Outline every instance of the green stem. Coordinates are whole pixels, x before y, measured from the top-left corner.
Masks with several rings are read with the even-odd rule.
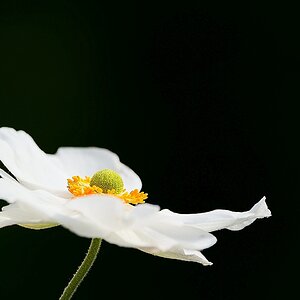
[[[71,280],[70,281],[64,291],[59,300],[67,300],[71,299],[76,290],[87,274],[95,261],[101,245],[102,240],[99,238],[94,238],[92,240],[87,253],[86,256]]]

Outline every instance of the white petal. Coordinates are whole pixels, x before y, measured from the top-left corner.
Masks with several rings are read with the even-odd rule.
[[[68,201],[68,199],[61,198],[54,195],[46,191],[42,190],[35,190],[33,191],[24,186],[17,181],[13,179],[5,178],[0,178],[0,198],[10,203],[13,203],[17,201],[24,204],[33,205],[37,203],[47,206],[47,204],[51,205],[54,204],[61,205]]]
[[[204,265],[212,265],[212,263],[208,261],[205,257],[201,252],[196,250],[182,249],[171,249],[171,250],[167,252],[163,252],[156,250],[158,249],[150,248],[146,248],[142,249],[139,249],[147,253],[162,257],[164,258],[175,259],[179,260],[188,261],[200,263]]]
[[[91,147],[84,148],[78,147],[61,147],[54,155],[62,164],[66,173],[67,173],[68,177],[76,175],[83,177],[86,176],[92,176],[96,172],[100,170],[105,168],[114,169],[119,168],[120,162],[118,156],[114,153],[106,149]]]
[[[72,208],[72,202],[76,203],[78,200],[71,200],[58,197],[46,191],[40,190],[30,190],[19,183],[17,181],[5,178],[0,178],[0,198],[14,204],[18,207],[26,208],[26,211],[22,212],[18,211],[19,215],[28,213],[29,220],[26,219],[22,222],[17,214],[8,214],[8,212],[2,212],[2,219],[0,214],[0,218],[3,226],[6,226],[19,223],[57,223],[69,229],[80,236],[93,238],[94,237],[103,237],[114,229],[114,225],[109,218],[104,219],[106,211],[112,215],[116,212],[115,211],[112,206],[113,202],[107,203],[108,209],[104,205],[102,208],[102,215],[99,213],[99,218],[104,220],[98,224],[88,213],[86,217],[84,213],[87,208],[88,211],[89,201],[86,203],[83,202],[81,206],[82,212]],[[86,198],[89,199],[89,197],[83,197],[79,199],[79,203]],[[66,205],[70,203],[70,207]]]
[[[146,241],[148,241],[148,244],[159,249],[163,251],[167,251],[173,248],[186,248],[190,249],[199,250],[205,249],[211,246],[216,243],[216,238],[211,234],[204,231],[198,228],[184,224],[180,222],[174,222],[174,220],[168,220],[168,218],[162,217],[157,213],[156,216],[154,216],[146,222],[142,221],[140,223],[144,226],[142,227],[139,223],[137,227],[136,225],[135,232],[137,233]]]
[[[74,232],[81,236],[88,237],[101,237],[99,230],[90,220],[86,219],[81,215],[71,210],[69,210],[63,205],[67,202],[72,200],[65,199],[57,197],[45,191],[39,190],[32,191],[15,181],[2,178],[0,181],[0,198],[16,205],[12,211],[13,206],[8,205],[0,215],[0,227],[17,224],[50,224],[60,224],[69,229],[68,223],[77,228]]]
[[[126,205],[119,199],[113,196],[105,195],[89,195],[91,196],[80,197],[66,203],[65,208],[73,212],[74,216],[73,217],[60,215],[56,216],[56,220],[60,222],[62,225],[78,235],[88,237],[98,237],[103,238],[108,242],[127,247],[132,247],[135,243],[130,240],[124,240],[115,233],[124,230],[130,226],[130,220],[128,220],[128,216],[133,208],[131,205]],[[86,225],[86,229],[82,232],[82,224],[88,224],[89,222],[90,228]],[[144,245],[142,240],[140,245]]]
[[[89,195],[91,196],[80,197],[70,201],[66,203],[65,207],[70,210],[79,215],[80,215],[89,220],[99,228],[99,232],[104,235],[106,235],[114,231],[119,230],[122,226],[123,218],[125,217],[127,206],[122,203],[122,201],[112,196],[96,195]],[[75,228],[69,228],[72,230],[78,230]]]
[[[249,225],[257,219],[271,216],[271,213],[267,206],[265,200],[264,196],[260,201],[253,206],[249,211],[243,212],[235,212],[227,210],[223,210],[219,209],[204,213],[192,214],[180,214],[172,212],[169,210],[163,210],[159,213],[163,214],[161,215],[177,218],[181,220],[184,224],[188,224],[195,227],[200,228],[205,231],[210,232],[222,229],[236,230],[240,230]]]
[[[98,237],[103,238],[107,235],[118,229],[122,226],[118,220],[122,221],[125,216],[124,210],[125,211],[132,206],[126,205],[120,200],[114,197],[110,197],[109,201],[102,201],[102,196],[94,195],[78,198],[74,200],[65,199],[55,196],[47,191],[39,190],[30,190],[14,180],[4,178],[0,178],[0,198],[17,205],[22,208],[26,207],[26,212],[30,218],[21,223],[58,223],[77,234],[84,237]],[[15,214],[8,215],[8,212],[2,212],[2,219],[0,214],[1,223],[5,226],[20,223],[20,218]],[[90,213],[96,208],[96,214]],[[33,220],[32,215],[37,216]],[[19,215],[24,212],[18,211]]]
[[[173,247],[187,247],[190,249],[203,249],[209,247],[215,243],[216,238],[210,234],[192,226],[182,224],[182,222],[176,222],[175,218],[163,217],[158,213],[158,207],[148,204],[144,204],[136,206],[126,205],[119,200],[112,196],[94,195],[93,196],[83,197],[71,201],[66,204],[67,208],[71,209],[97,225],[102,236],[107,241],[121,246],[132,247],[153,247],[165,251]],[[77,228],[78,224],[73,223],[73,227],[67,227],[77,233]]]
[[[14,220],[6,217],[2,217],[0,212],[0,228],[17,224]]]
[[[114,153],[106,149],[93,147],[82,148],[66,147],[60,147],[54,157],[58,159],[60,163],[69,177],[76,175],[83,177],[86,176],[91,176],[98,171],[107,168],[116,171],[122,178],[124,182],[125,188],[129,191],[136,189],[140,190],[142,185],[139,176],[135,172],[125,165],[121,163],[118,156]]]
[[[18,203],[14,203],[9,205],[2,208],[2,212],[0,212],[0,227],[2,227],[17,224],[23,224],[46,223],[49,221],[46,217],[42,218],[42,215],[38,212],[25,205],[22,205]]]
[[[0,159],[15,177],[23,184],[31,188],[41,188],[52,191],[56,193],[60,193],[66,189],[66,175],[56,162],[51,158],[40,149],[29,135],[23,131],[17,131],[11,128],[2,127],[0,130]]]
[[[82,237],[91,238],[102,238],[106,235],[106,231],[93,222],[83,215],[79,213],[70,211],[67,212],[69,213],[57,213],[53,218],[56,222],[72,232]]]
[[[59,214],[67,215],[72,213],[65,209],[64,208],[64,203],[69,200],[54,196],[54,195],[46,191],[40,190],[30,190],[19,183],[17,181],[5,178],[0,178],[0,198],[12,204],[3,208],[3,210],[0,214],[3,220],[7,219],[11,220],[10,224],[5,225],[34,223],[38,224],[45,223],[49,224],[50,223],[57,224],[55,216]]]
[[[131,169],[127,166],[122,163],[121,162],[119,169],[115,170],[122,178],[124,183],[124,185],[127,191],[131,191],[135,189],[139,190],[140,191],[142,187],[142,184],[141,180],[137,174]]]

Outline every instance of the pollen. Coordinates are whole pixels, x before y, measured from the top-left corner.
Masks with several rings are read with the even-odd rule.
[[[137,204],[144,203],[147,198],[148,198],[148,194],[143,192],[140,192],[136,189],[129,193],[125,191],[124,193],[120,195],[120,198],[126,203]]]
[[[79,176],[73,176],[72,179],[67,179],[68,183],[68,189],[75,197],[87,195],[98,193],[102,193],[103,192],[101,188],[96,186],[92,186],[90,185],[91,179],[89,176],[84,177],[86,178],[82,178]]]
[[[114,174],[116,174],[120,177],[117,173],[113,172],[115,177],[119,183],[115,185],[113,184],[104,186],[106,188],[102,188],[94,184],[95,182],[92,177],[86,176],[84,179],[79,176],[73,176],[72,179],[67,179],[68,183],[68,188],[69,192],[73,194],[75,197],[85,196],[95,194],[110,195],[116,197],[120,199],[125,203],[134,204],[134,205],[144,203],[148,197],[148,193],[140,192],[137,188],[129,192],[125,189],[122,180],[122,190],[120,187],[120,182],[119,178]],[[111,188],[113,187],[117,187],[119,189]],[[99,178],[99,174],[97,177]]]

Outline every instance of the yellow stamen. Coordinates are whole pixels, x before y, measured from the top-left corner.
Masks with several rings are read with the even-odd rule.
[[[72,179],[67,179],[68,183],[68,190],[76,197],[89,195],[94,194],[108,194],[117,197],[122,200],[126,203],[131,204],[137,204],[144,203],[148,197],[148,193],[140,192],[136,189],[128,193],[124,188],[121,193],[116,193],[115,189],[104,191],[101,188],[94,185],[90,187],[91,178],[87,176],[84,179],[79,176],[73,176]]]
[[[143,192],[139,192],[137,188],[129,193],[126,191],[124,191],[124,193],[120,195],[120,198],[126,203],[137,204],[144,203],[147,198],[148,198],[148,194]]]
[[[81,196],[93,194],[98,193],[102,193],[102,189],[96,186],[90,186],[90,184],[91,178],[87,176],[84,179],[79,176],[73,176],[72,179],[67,179],[68,183],[68,190],[75,196]]]

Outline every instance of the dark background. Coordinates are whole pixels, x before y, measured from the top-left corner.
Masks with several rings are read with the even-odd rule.
[[[150,194],[149,202],[182,213],[202,212],[219,208],[241,211],[248,209],[265,195],[273,216],[256,222],[240,232],[222,231],[216,233],[219,243],[203,252],[214,264],[208,268],[198,264],[158,258],[132,249],[121,248],[104,242],[96,264],[73,299],[94,299],[115,298],[130,299],[184,297],[188,299],[285,299],[296,290],[296,277],[292,272],[299,267],[296,244],[299,235],[297,219],[299,213],[297,187],[299,180],[298,112],[299,86],[299,25],[297,9],[288,5],[265,4],[233,5],[216,3],[210,6],[201,3],[181,2],[147,3],[105,4],[100,1],[66,1],[0,1],[0,124],[29,132],[44,151],[54,153],[59,146],[97,146],[110,149],[118,154],[122,160],[139,174],[143,182],[143,190]],[[62,228],[40,231],[32,231],[15,226],[0,230],[1,249],[0,299],[57,299],[84,256],[90,240],[81,238]]]

